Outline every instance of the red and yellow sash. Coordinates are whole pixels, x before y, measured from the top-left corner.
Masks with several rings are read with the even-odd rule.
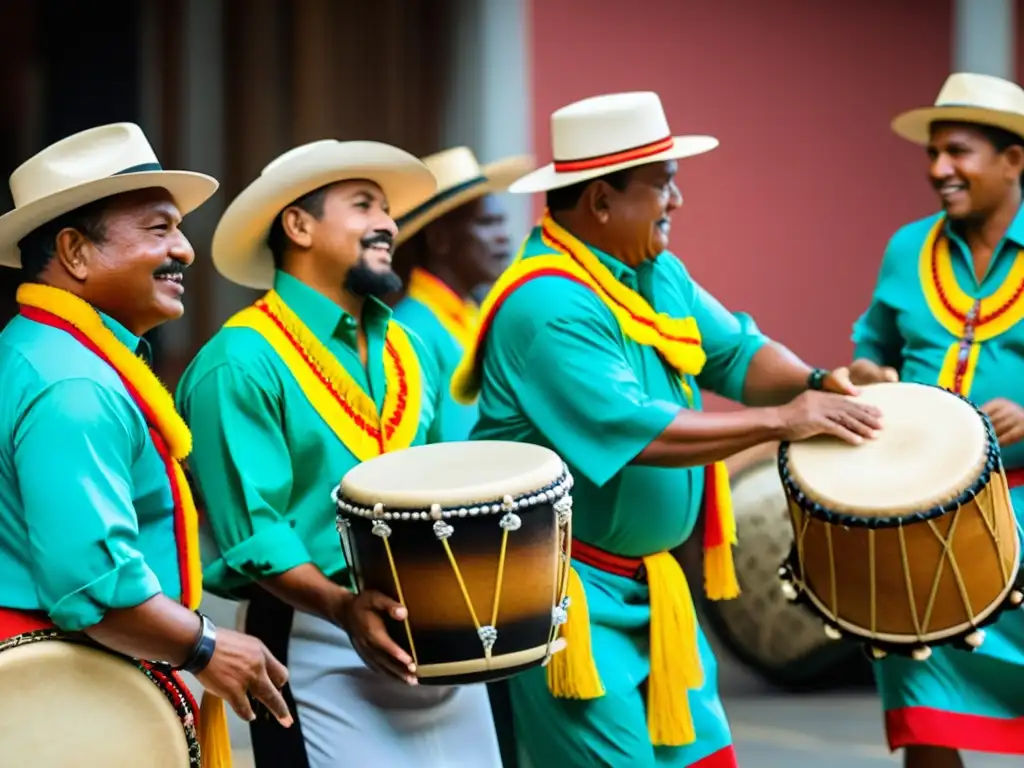
[[[684,377],[699,375],[706,360],[697,323],[692,317],[676,318],[655,311],[643,297],[620,282],[585,245],[545,214],[540,225],[541,240],[552,252],[523,258],[523,250],[494,286],[482,306],[480,327],[452,378],[452,396],[463,403],[473,402],[479,392],[481,355],[496,313],[511,294],[529,281],[544,276],[557,276],[582,284],[592,290],[610,310],[626,336],[637,343],[652,347],[680,374],[687,398],[693,405],[693,394]],[[696,616],[685,577],[673,556],[665,551],[644,558],[651,595],[651,646],[648,721],[651,742],[657,745],[680,745],[694,742],[695,734],[686,692],[704,684],[696,638]],[[551,658],[547,668],[548,688],[558,698],[591,699],[605,694],[590,648],[589,616],[583,584],[573,568],[568,578],[569,620],[561,629],[568,647]],[[722,461],[705,468],[705,518],[704,559],[705,591],[712,600],[729,599],[740,594],[731,551],[737,541],[727,469]]]
[[[226,323],[226,327],[246,327],[258,332],[271,346],[294,377],[311,406],[354,456],[362,462],[386,452],[409,448],[418,434],[421,407],[422,387],[419,362],[407,335],[398,323],[390,321],[385,340],[385,358],[386,392],[381,414],[370,395],[365,392],[337,359],[275,291],[270,291],[253,305],[239,312]]]
[[[1006,278],[991,296],[976,300],[966,294],[956,279],[948,239],[943,231],[945,218],[941,217],[934,225],[923,245],[919,259],[919,276],[927,305],[935,318],[954,338],[946,353],[937,384],[942,387],[966,396],[970,392],[982,344],[1006,332],[1024,318],[1024,250],[1019,250]]]
[[[479,319],[479,308],[474,302],[464,300],[440,279],[423,269],[418,267],[412,270],[409,279],[407,296],[423,304],[438,320],[445,329],[463,349],[469,344],[477,331]]]
[[[198,514],[182,464],[191,451],[192,441],[190,430],[176,411],[172,396],[145,362],[128,349],[103,323],[99,314],[86,302],[70,293],[53,287],[27,282],[19,288],[16,297],[22,315],[36,322],[65,331],[114,369],[147,422],[151,439],[165,466],[174,504],[174,529],[180,575],[181,603],[193,610],[198,608],[202,594],[202,572],[198,539]]]

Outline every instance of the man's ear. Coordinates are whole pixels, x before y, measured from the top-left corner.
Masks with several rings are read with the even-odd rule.
[[[610,187],[604,180],[595,180],[583,191],[582,200],[585,207],[596,220],[602,224],[607,223],[610,217]]]
[[[300,248],[309,248],[312,244],[313,217],[306,212],[297,207],[292,206],[281,212],[281,222],[282,228],[287,238]]]
[[[451,238],[447,228],[438,220],[427,225],[424,229],[423,234],[428,253],[440,256],[447,256],[451,249]]]
[[[69,275],[78,282],[85,282],[89,274],[90,259],[94,254],[94,247],[92,243],[84,234],[73,228],[63,228],[56,236],[55,243],[55,254],[56,259]]]

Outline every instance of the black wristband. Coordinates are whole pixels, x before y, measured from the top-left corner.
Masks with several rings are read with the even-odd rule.
[[[810,373],[807,380],[807,389],[820,391],[823,388],[824,380],[829,374],[828,370],[819,368],[815,368]]]
[[[188,658],[181,667],[181,669],[192,674],[197,674],[203,671],[213,657],[216,645],[216,627],[206,616],[196,611],[201,621],[201,628],[195,644]]]

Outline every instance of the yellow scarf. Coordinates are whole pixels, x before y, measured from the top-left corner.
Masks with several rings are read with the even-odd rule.
[[[192,437],[187,425],[177,412],[171,394],[145,362],[128,349],[104,324],[99,314],[88,303],[68,292],[42,284],[26,283],[19,287],[16,298],[23,315],[35,321],[66,331],[113,368],[147,421],[153,443],[164,462],[174,501],[174,526],[181,585],[181,603],[192,610],[198,609],[202,596],[202,572],[198,535],[198,513],[182,464],[192,450]],[[231,768],[231,757],[228,726],[223,700],[208,692],[204,692],[198,724],[204,768]]]
[[[494,317],[508,296],[529,280],[555,274],[582,284],[593,290],[615,317],[625,335],[637,343],[655,348],[682,376],[699,374],[706,360],[697,323],[692,317],[676,318],[655,311],[643,297],[620,282],[585,245],[545,214],[540,225],[541,240],[551,252],[523,258],[524,249],[493,287],[482,306],[480,327],[453,376],[452,394],[459,402],[470,403],[479,395],[481,354]],[[651,665],[648,708],[649,733],[654,745],[682,745],[694,742],[695,734],[686,692],[704,684],[696,636],[696,614],[685,577],[671,553],[657,553],[644,558],[651,595]],[[548,687],[559,698],[592,699],[605,694],[591,650],[589,614],[582,582],[573,568],[568,576],[569,620],[561,630],[568,647],[553,657],[547,667]],[[740,594],[731,551],[737,540],[727,470],[721,461],[705,469],[705,590],[711,599],[730,599]],[[692,393],[683,377],[683,386],[692,406]]]
[[[475,302],[464,300],[438,278],[425,270],[417,267],[412,270],[409,280],[407,296],[423,304],[438,320],[445,329],[457,342],[463,350],[470,343],[475,335],[479,320],[479,308]]]
[[[942,387],[966,396],[970,393],[982,344],[1008,331],[1024,318],[1024,249],[1018,251],[1006,278],[991,296],[976,300],[967,295],[960,286],[954,273],[949,241],[944,233],[945,217],[940,217],[931,230],[922,247],[919,257],[919,276],[926,302],[933,316],[954,338],[947,350],[937,384]]]
[[[361,462],[387,452],[409,448],[418,434],[422,397],[422,379],[418,359],[406,333],[396,321],[389,322],[385,342],[385,359],[386,391],[381,414],[372,397],[364,391],[337,359],[275,291],[270,291],[253,305],[239,312],[226,323],[226,327],[245,327],[256,331],[269,343],[293,376],[312,407],[346,447]]]

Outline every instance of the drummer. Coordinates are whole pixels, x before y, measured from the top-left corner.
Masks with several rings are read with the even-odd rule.
[[[569,105],[551,116],[554,162],[518,180],[510,192],[546,192],[547,212],[525,242],[520,258],[503,274],[483,304],[482,335],[453,377],[453,392],[466,401],[479,392],[480,419],[472,438],[517,440],[550,446],[564,458],[575,478],[572,559],[565,648],[545,667],[510,679],[518,743],[534,768],[569,768],[600,765],[725,767],[736,765],[728,724],[718,695],[716,661],[696,621],[686,581],[669,551],[692,535],[705,497],[705,571],[709,596],[724,599],[738,594],[729,546],[734,533],[722,459],[759,443],[828,433],[859,443],[880,428],[876,410],[832,393],[853,393],[845,369],[829,372],[811,368],[761,334],[749,316],[731,313],[691,278],[684,265],[667,250],[672,216],[683,202],[675,180],[679,160],[714,149],[718,141],[703,136],[671,136],[659,97],[653,93],[603,95]],[[714,414],[701,413],[699,386],[755,407]]]
[[[901,380],[940,385],[971,398],[989,415],[1001,446],[1018,520],[1024,520],[1024,312],[1024,215],[1021,211],[1021,175],[1024,170],[1024,91],[1016,84],[991,76],[959,73],[949,76],[934,105],[900,114],[892,125],[897,135],[927,148],[931,181],[942,211],[899,228],[888,243],[870,306],[854,325],[855,359],[850,372],[857,383]],[[971,653],[946,647],[935,647],[928,662],[917,662],[893,656],[875,665],[890,749],[904,748],[907,768],[956,768],[962,765],[956,749],[1024,755],[1024,612],[1004,612],[979,648]]]
[[[188,431],[174,410],[170,396],[148,365],[147,332],[183,314],[180,277],[193,261],[194,251],[180,228],[182,217],[205,202],[218,188],[216,179],[190,172],[162,170],[144,133],[133,123],[98,126],[62,139],[26,161],[10,177],[16,208],[0,217],[0,266],[20,269],[19,313],[0,333],[0,368],[5,376],[0,406],[0,644],[22,634],[46,628],[85,634],[100,644],[129,657],[166,660],[197,675],[204,687],[231,702],[243,719],[253,715],[247,693],[269,704],[286,725],[291,721],[279,691],[288,673],[259,640],[213,625],[196,612],[202,593],[197,540],[174,530],[194,528],[196,513],[182,475],[168,469],[188,451]],[[60,681],[53,682],[50,695],[60,697]]]
[[[495,193],[506,190],[510,183],[533,167],[529,157],[509,157],[481,167],[469,147],[456,147],[422,159],[439,181],[439,193],[397,221],[396,261],[410,266],[407,293],[394,308],[396,318],[417,333],[435,357],[446,383],[460,360],[467,342],[475,332],[479,308],[474,294],[495,281],[509,261],[510,242],[506,212]],[[466,440],[477,417],[476,406],[456,403],[446,389],[442,408],[443,440]]]
[[[336,529],[331,490],[351,467],[377,454],[439,439],[441,382],[436,368],[417,337],[397,324],[380,298],[402,286],[390,266],[396,228],[393,220],[436,192],[436,179],[418,159],[399,149],[379,143],[325,140],[301,146],[277,158],[228,206],[215,231],[211,255],[220,274],[239,285],[268,291],[258,303],[235,316],[206,344],[184,374],[177,391],[180,410],[194,431],[195,446],[191,465],[208,510],[214,553],[204,572],[211,592],[248,601],[244,625],[289,664],[290,681],[285,690],[298,726],[285,731],[272,720],[257,720],[250,728],[258,768],[334,768],[339,765],[439,767],[453,765],[498,766],[497,745],[484,685],[455,688],[416,686],[412,661],[387,635],[383,618],[403,619],[406,610],[382,594],[368,590],[354,598]]]

